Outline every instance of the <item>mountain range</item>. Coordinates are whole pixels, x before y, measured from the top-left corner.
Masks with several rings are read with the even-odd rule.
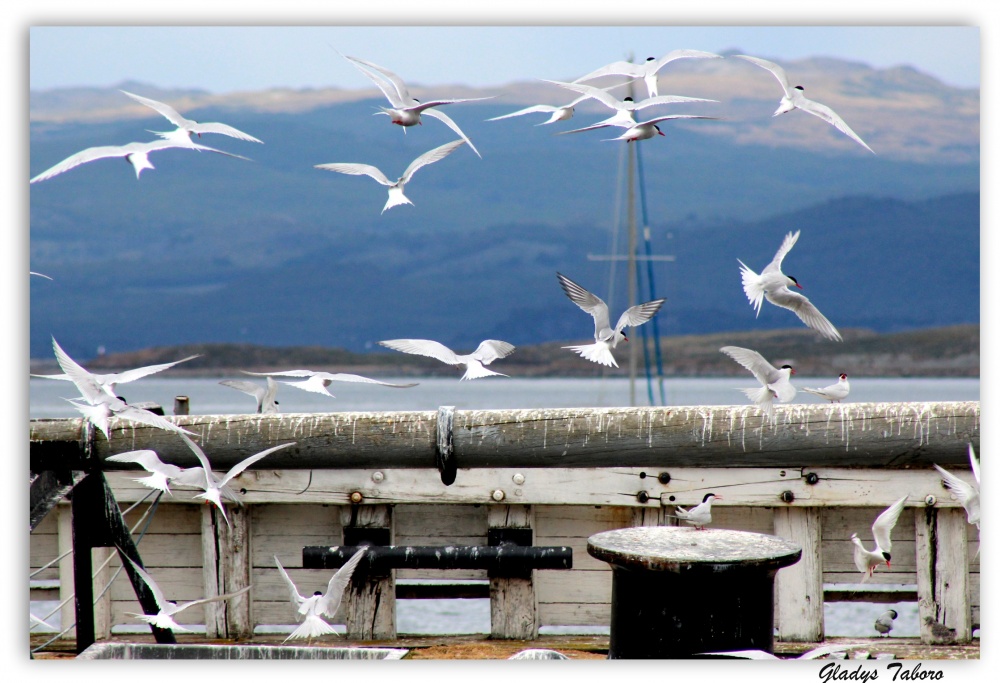
[[[560,291],[554,274],[560,271],[610,302],[613,317],[624,308],[625,263],[587,259],[625,251],[622,201],[624,146],[602,131],[552,135],[607,116],[594,105],[581,106],[571,122],[540,127],[541,115],[486,121],[532,103],[566,104],[574,94],[545,83],[517,83],[487,91],[460,86],[413,87],[415,97],[494,97],[481,102],[450,105],[447,112],[476,144],[482,160],[465,147],[419,173],[406,191],[414,204],[381,212],[386,189],[369,179],[317,171],[316,164],[338,161],[372,163],[394,178],[419,154],[455,136],[433,119],[405,132],[374,113],[383,102],[371,90],[281,90],[221,95],[124,82],[119,88],[169,103],[190,118],[224,121],[265,141],[263,145],[204,135],[198,142],[252,158],[251,162],[177,149],[156,154],[139,181],[121,160],[98,161],[30,187],[30,267],[54,279],[31,278],[31,357],[50,356],[52,335],[73,356],[193,343],[236,342],[276,346],[323,345],[364,352],[380,339],[423,336],[465,349],[490,336],[521,344],[587,339],[594,326]],[[721,120],[667,121],[664,137],[638,143],[641,166],[639,225],[648,229],[651,253],[675,259],[653,264],[657,295],[668,298],[656,321],[663,336],[784,327],[797,323],[792,313],[767,305],[756,318],[740,287],[738,258],[758,271],[769,262],[787,231],[803,230],[783,267],[836,326],[890,332],[979,322],[979,90],[953,88],[910,68],[876,69],[857,63],[818,58],[786,64],[790,76],[808,82],[807,94],[838,111],[878,154],[873,155],[820,120],[797,111],[772,119],[781,92],[771,74],[739,60],[681,60],[661,81],[661,91],[720,100],[715,103],[672,105],[671,112],[705,114]],[[85,147],[147,139],[170,124],[112,88],[41,91],[30,93],[31,176]],[[641,296],[650,296],[646,262],[640,262]]]

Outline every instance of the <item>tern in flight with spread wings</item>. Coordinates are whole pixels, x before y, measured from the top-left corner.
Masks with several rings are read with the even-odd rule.
[[[451,118],[434,107],[442,105],[490,99],[492,97],[456,99],[439,99],[422,103],[410,96],[407,86],[396,74],[383,67],[363,59],[342,55],[364,74],[372,80],[390,102],[391,108],[382,107],[379,113],[386,114],[394,124],[406,127],[421,124],[421,114],[440,120],[462,138],[477,155],[482,157],[471,141]]]
[[[815,116],[830,124],[843,133],[874,154],[873,150],[855,133],[841,117],[829,107],[809,99],[803,95],[804,90],[802,86],[790,86],[784,69],[778,65],[767,60],[745,55],[733,55],[736,57],[745,60],[765,69],[773,74],[783,89],[784,93],[778,108],[772,116],[778,116],[794,109],[799,109]]]
[[[772,261],[758,274],[752,270],[739,259],[743,289],[748,299],[756,310],[758,317],[764,297],[774,305],[790,310],[795,313],[804,324],[820,333],[823,337],[836,341],[843,341],[841,335],[828,319],[804,295],[791,291],[790,286],[802,288],[795,278],[784,274],[781,269],[783,259],[798,240],[801,231],[787,234]]]
[[[417,385],[417,383],[398,384],[388,383],[354,374],[340,373],[333,373],[298,369],[285,371],[275,371],[266,373],[243,371],[245,374],[259,376],[278,377],[287,377],[306,378],[301,381],[290,381],[278,380],[283,383],[309,392],[322,394],[334,398],[336,397],[328,391],[328,387],[334,382],[360,383],[373,384],[394,388],[409,388]]]
[[[162,590],[149,574],[138,564],[120,550],[120,555],[126,558],[133,568],[149,588],[159,609],[157,613],[152,615],[131,613],[126,613],[159,628],[173,630],[188,631],[192,630],[179,625],[174,619],[174,615],[190,607],[205,603],[226,600],[242,595],[249,591],[253,587],[249,585],[238,591],[213,597],[184,602],[179,604],[166,599]]]
[[[781,402],[790,402],[796,394],[796,388],[789,382],[790,376],[796,372],[792,366],[785,364],[780,368],[776,368],[759,353],[753,350],[734,346],[726,346],[719,349],[752,373],[762,386],[754,389],[740,389],[769,417],[773,416],[773,399],[777,398]]]
[[[128,405],[125,401],[111,394],[95,376],[77,363],[65,352],[53,337],[53,347],[57,361],[61,368],[81,393],[81,398],[66,399],[110,440],[109,429],[110,418],[118,417],[183,434],[192,434],[164,418],[149,411]]]
[[[577,132],[607,126],[630,126],[635,124],[634,112],[656,105],[697,102],[708,102],[717,103],[717,100],[670,95],[653,96],[637,102],[630,97],[619,100],[604,89],[597,88],[581,83],[569,83],[557,81],[545,81],[578,92],[612,109],[615,113],[609,118],[587,127],[567,132]]]
[[[413,204],[404,194],[404,187],[418,170],[424,166],[440,160],[452,153],[455,149],[465,143],[463,139],[445,144],[426,152],[415,159],[395,182],[390,181],[382,171],[372,165],[357,163],[329,163],[316,165],[317,168],[350,175],[367,175],[388,188],[388,199],[382,210],[382,214],[388,209],[401,204]]]
[[[195,134],[200,137],[205,133],[221,134],[241,140],[263,144],[262,141],[229,125],[216,122],[200,122],[185,118],[172,107],[164,103],[125,91],[121,90],[127,96],[161,114],[179,129],[185,131],[188,135]],[[163,138],[171,136],[173,132],[163,133],[152,131]]]
[[[853,557],[855,565],[864,576],[863,581],[871,578],[875,570],[879,565],[884,564],[891,569],[891,533],[903,510],[908,496],[903,496],[878,516],[872,526],[872,531],[875,542],[875,549],[870,551],[865,548],[856,533],[852,533],[851,540],[855,547]]]
[[[290,593],[291,600],[296,609],[296,617],[303,622],[285,640],[300,638],[310,639],[328,634],[336,634],[335,630],[321,616],[334,617],[341,603],[343,595],[348,586],[354,570],[366,553],[367,547],[362,547],[344,563],[330,579],[325,593],[318,591],[308,598],[298,593],[297,588],[275,555],[274,559],[277,567]]]
[[[503,341],[488,339],[481,342],[474,352],[464,355],[459,355],[439,342],[425,339],[396,339],[379,341],[380,345],[400,352],[431,357],[449,365],[466,366],[466,371],[460,380],[468,380],[492,376],[508,376],[488,369],[484,366],[496,360],[509,356],[516,348],[512,345]]]
[[[119,157],[123,158],[131,164],[138,179],[143,170],[155,168],[149,159],[149,153],[167,149],[192,149],[198,151],[207,151],[249,161],[246,157],[198,144],[188,138],[186,142],[176,137],[162,139],[146,142],[133,142],[118,146],[101,146],[89,148],[74,154],[32,178],[30,184],[46,180],[86,163],[102,159]]]
[[[658,71],[671,61],[683,58],[722,58],[721,55],[698,50],[686,49],[675,49],[660,58],[649,57],[643,63],[634,63],[627,61],[617,61],[595,70],[577,79],[576,83],[595,79],[603,76],[616,75],[626,76],[634,79],[643,78],[649,97],[656,97],[658,93]]]
[[[236,464],[221,478],[216,478],[207,457],[202,449],[185,435],[181,434],[182,438],[198,459],[201,464],[201,469],[197,473],[197,480],[180,482],[190,485],[195,485],[204,491],[194,497],[204,499],[207,504],[214,504],[222,514],[228,526],[231,526],[220,497],[226,494],[222,489],[234,478],[251,465],[268,455],[278,450],[295,445],[296,442],[285,443],[265,450],[250,456]]]
[[[173,362],[146,366],[116,373],[90,373],[91,377],[107,392],[109,396],[115,397],[117,385],[134,381],[155,373],[161,372],[181,363],[200,357],[200,354],[190,356]],[[66,373],[60,374],[32,374],[31,377],[68,381],[72,381],[71,377]]]
[[[658,299],[633,306],[626,310],[619,318],[614,329],[611,328],[608,307],[604,301],[564,275],[557,273],[557,277],[568,298],[593,317],[595,327],[594,344],[568,346],[564,347],[577,353],[582,357],[593,362],[611,367],[618,367],[611,351],[621,341],[629,341],[624,332],[625,328],[641,325],[651,319],[659,310],[666,299]]]

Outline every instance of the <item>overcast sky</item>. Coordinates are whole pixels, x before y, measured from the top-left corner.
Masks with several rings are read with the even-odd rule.
[[[494,86],[518,80],[575,78],[604,64],[634,55],[636,61],[659,56],[679,47],[717,52],[733,49],[783,62],[813,56],[828,56],[867,63],[876,67],[909,65],[958,87],[980,86],[980,32],[977,26],[440,26],[335,26],[319,17],[316,26],[31,26],[29,46],[31,89],[45,89],[70,86],[112,86],[129,79],[162,87],[199,88],[219,92],[285,87],[370,87],[370,81],[337,55],[335,50],[386,66],[410,83]]]

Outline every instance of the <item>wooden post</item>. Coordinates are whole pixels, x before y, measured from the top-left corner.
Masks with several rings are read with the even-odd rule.
[[[533,580],[534,570],[525,577],[490,577],[491,638],[498,639],[532,640],[538,637],[538,604]],[[534,516],[530,505],[491,505],[488,509],[488,528],[509,528],[532,529]]]
[[[251,583],[251,512],[249,507],[227,506],[227,513],[232,527],[228,526],[214,505],[203,505],[202,513],[203,580],[206,598],[238,591]],[[247,594],[232,599],[204,604],[206,637],[248,639],[253,636],[252,601]]]
[[[188,396],[180,395],[176,396],[175,395],[173,413],[175,415],[189,415],[190,408]]]
[[[72,510],[70,505],[59,505],[57,509],[58,519],[58,529],[57,533],[58,553],[62,558],[58,562],[59,584],[59,599],[62,606],[60,613],[61,630],[76,621],[74,601],[70,597],[75,594],[74,585],[74,560],[73,553],[68,551],[73,550],[72,529]],[[69,629],[63,637],[69,639],[75,639],[76,633],[75,627]]]
[[[356,570],[344,596],[345,622],[347,630],[347,637],[353,640],[395,640],[396,633],[395,570],[390,570],[387,576],[374,576],[363,571],[363,562]],[[341,507],[341,520],[346,534],[348,528],[362,529],[367,528],[389,529],[389,545],[394,542],[392,507],[388,505],[353,505]]]
[[[917,566],[918,611],[922,643],[940,643],[932,634],[929,625],[924,622],[927,617],[940,624],[955,629],[957,642],[968,642],[971,638],[971,609],[970,588],[968,580],[968,543],[966,533],[966,514],[963,508],[941,508],[928,507],[915,510]]]
[[[787,642],[821,642],[824,638],[824,599],[821,542],[822,534],[820,508],[783,507],[774,509],[774,534],[802,546],[802,556],[798,562],[778,572],[776,578],[776,597],[778,605],[778,639]]]
[[[114,573],[109,563],[102,567],[116,550],[108,547],[101,547],[92,549],[92,559],[95,570],[93,581],[95,589],[95,598],[101,591],[105,591],[103,595],[97,599],[94,605],[94,633],[96,641],[107,640],[111,635],[112,620],[111,613],[111,589],[105,590]]]

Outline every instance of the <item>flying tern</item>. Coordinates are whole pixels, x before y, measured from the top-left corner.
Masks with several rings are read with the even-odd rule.
[[[303,622],[285,640],[316,637],[337,633],[321,616],[334,617],[342,601],[343,595],[348,586],[354,570],[366,553],[367,548],[363,547],[344,563],[330,579],[325,594],[317,590],[311,597],[305,597],[299,593],[295,585],[275,555],[275,563],[289,591],[291,601],[296,609],[297,618]]]
[[[810,393],[821,397],[830,402],[840,402],[847,397],[850,391],[850,385],[846,374],[841,372],[837,383],[823,388],[802,388],[802,391]]]
[[[594,319],[595,330],[594,335],[595,343],[586,345],[578,345],[562,347],[574,351],[587,360],[610,367],[618,367],[611,351],[621,341],[629,341],[623,329],[630,326],[634,327],[645,323],[657,313],[666,299],[657,299],[630,307],[619,318],[614,329],[611,328],[608,307],[604,301],[564,275],[557,273],[557,277],[567,297]]]
[[[879,515],[872,526],[872,531],[875,542],[875,550],[867,551],[856,533],[852,533],[851,540],[855,546],[853,557],[855,565],[864,575],[864,581],[872,576],[876,568],[882,563],[891,569],[891,533],[899,518],[908,496],[903,496]]]
[[[492,376],[507,376],[507,375],[489,370],[485,367],[495,360],[509,356],[516,348],[512,345],[503,341],[488,339],[481,342],[474,352],[464,355],[459,355],[439,342],[425,339],[396,339],[379,341],[378,344],[400,352],[431,357],[449,365],[466,366],[466,370],[460,380],[468,380]]]
[[[279,403],[276,399],[276,393],[278,388],[277,384],[271,377],[267,377],[267,383],[266,388],[252,382],[240,380],[223,380],[218,383],[230,387],[254,397],[257,403],[256,414],[274,414],[278,413],[278,407]]]
[[[160,139],[147,142],[133,142],[118,146],[101,146],[89,148],[72,155],[31,179],[30,184],[46,180],[83,164],[101,159],[118,157],[123,158],[131,164],[138,179],[143,170],[155,168],[148,158],[149,154],[156,151],[177,148],[212,152],[245,160],[250,160],[245,157],[195,143],[189,139],[185,142],[179,139]]]
[[[182,474],[183,469],[175,465],[162,462],[155,451],[145,449],[125,452],[106,457],[105,461],[137,464],[151,474],[147,477],[134,478],[133,480],[143,485],[170,495],[169,482]]]
[[[248,467],[275,451],[294,445],[296,442],[285,443],[265,450],[244,459],[231,468],[220,480],[213,475],[211,466],[203,450],[195,443],[182,434],[181,436],[199,460],[202,470],[199,474],[198,481],[192,483],[205,491],[194,497],[204,499],[207,504],[214,504],[220,511],[229,527],[231,526],[221,501],[221,488],[227,485],[229,481],[241,473]]]
[[[777,398],[781,402],[790,402],[796,394],[796,389],[790,382],[790,376],[796,372],[792,366],[785,364],[780,368],[776,368],[772,365],[758,352],[744,348],[732,346],[726,346],[719,349],[752,373],[762,386],[756,389],[742,389],[746,396],[758,406],[768,417],[773,416],[773,399]]]
[[[404,187],[418,170],[424,166],[442,159],[466,142],[462,140],[456,140],[428,151],[416,158],[395,182],[390,181],[383,172],[374,166],[360,163],[329,163],[316,165],[317,168],[350,175],[367,175],[388,188],[388,199],[382,210],[382,214],[388,209],[401,204],[413,204],[404,194]]]
[[[542,104],[530,106],[511,113],[487,119],[487,121],[495,121],[524,115],[534,113],[546,113],[551,115],[548,120],[535,125],[537,126],[549,124],[559,121],[568,120],[572,118],[575,112],[575,107],[582,102],[592,98],[593,96],[589,94],[585,94],[579,96],[568,104],[561,106],[555,106]],[[619,87],[624,84],[619,84],[598,90],[606,91]]]
[[[782,260],[798,240],[801,231],[787,234],[772,261],[758,275],[740,260],[743,290],[759,316],[763,298],[775,305],[793,311],[804,324],[820,333],[823,337],[837,341],[843,341],[841,335],[827,318],[821,314],[808,298],[789,289],[790,285],[802,289],[796,278],[784,274],[781,270]]]
[[[138,564],[120,551],[120,555],[127,559],[134,569],[149,588],[159,609],[158,613],[154,615],[130,613],[126,613],[159,628],[174,630],[187,631],[191,630],[176,623],[173,616],[190,607],[201,604],[231,599],[246,593],[251,589],[250,585],[238,591],[213,597],[184,602],[179,604],[166,599],[162,590],[149,574]]]
[[[192,434],[177,425],[149,411],[130,406],[123,400],[109,393],[96,377],[69,357],[53,337],[53,347],[57,361],[62,369],[81,393],[82,398],[66,399],[105,435],[109,439],[109,420],[113,417],[126,419],[182,434]]]
[[[975,480],[975,483],[968,483],[934,463],[934,466],[942,476],[942,483],[946,489],[951,491],[953,499],[957,500],[966,510],[968,524],[974,524],[980,529],[981,516],[980,507],[980,466],[971,442],[968,446],[969,458]]]
[[[302,381],[290,381],[278,380],[288,385],[307,391],[325,395],[335,399],[335,396],[328,391],[328,387],[334,382],[364,383],[396,388],[409,388],[417,385],[417,383],[395,384],[368,378],[359,375],[343,373],[332,373],[298,369],[298,370],[279,371],[264,373],[242,371],[246,374],[259,376],[290,377],[307,378]]]
[[[716,500],[720,500],[723,498],[713,493],[705,494],[701,503],[691,508],[676,507],[674,517],[682,520],[698,529],[703,530],[707,524],[711,523],[711,511],[712,503]]]
[[[216,122],[198,122],[184,117],[172,107],[164,103],[125,91],[121,90],[127,96],[161,114],[179,129],[199,136],[205,133],[221,134],[241,140],[263,144],[262,141],[229,125]],[[155,133],[162,136],[170,133]]]
[[[490,99],[492,97],[456,99],[440,99],[422,103],[410,96],[407,86],[397,75],[385,68],[365,60],[343,55],[358,69],[372,80],[390,102],[391,108],[381,107],[381,113],[388,115],[392,123],[405,128],[422,123],[421,114],[432,117],[443,122],[464,140],[477,155],[482,157],[471,141],[451,118],[434,108],[441,105]]]
[[[888,610],[879,616],[874,623],[875,630],[882,636],[888,636],[894,625],[894,621],[898,616],[897,610]]]
[[[745,55],[733,55],[736,57],[752,63],[771,72],[778,81],[784,92],[778,108],[772,116],[776,116],[786,113],[795,109],[799,109],[815,116],[830,124],[843,133],[874,154],[873,150],[855,133],[841,117],[829,107],[809,99],[803,95],[804,88],[799,85],[790,87],[786,74],[783,68],[776,64],[767,60]]]
[[[575,82],[591,80],[604,76],[613,75],[619,75],[643,79],[650,97],[656,97],[658,93],[658,71],[668,63],[677,59],[686,58],[721,58],[721,56],[713,53],[688,49],[676,49],[659,58],[649,57],[643,62],[638,64],[627,61],[617,61],[595,70],[579,78]]]
[[[612,117],[586,128],[587,129],[604,125],[631,125],[635,123],[634,112],[656,105],[695,102],[710,102],[717,103],[717,100],[670,95],[653,96],[637,102],[631,97],[626,97],[621,100],[610,94],[607,90],[580,83],[570,83],[546,80],[548,82],[578,92],[597,101],[615,111]]]
[[[116,373],[90,373],[91,376],[109,396],[115,397],[117,385],[131,382],[168,369],[178,364],[200,357],[200,353],[172,362],[141,367]],[[34,377],[57,380],[72,381],[71,377],[66,373],[60,374],[31,374]]]

